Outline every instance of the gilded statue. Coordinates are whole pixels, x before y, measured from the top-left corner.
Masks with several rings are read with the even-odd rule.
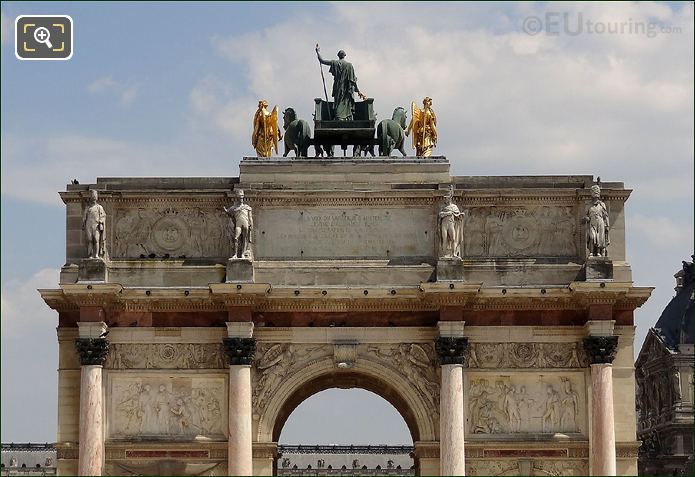
[[[440,257],[445,258],[461,258],[461,245],[463,237],[463,221],[464,213],[459,210],[458,206],[453,203],[453,186],[444,198],[445,203],[439,212],[440,240],[441,240],[440,249]]]
[[[405,134],[408,136],[412,131],[412,143],[418,157],[428,157],[432,155],[432,151],[437,142],[437,133],[436,126],[437,122],[436,115],[432,108],[432,99],[426,96],[423,101],[423,110],[419,109],[414,101],[412,102],[411,109],[411,121]]]
[[[610,243],[609,238],[609,217],[605,203],[600,198],[600,187],[594,184],[591,188],[591,204],[584,219],[587,224],[586,239],[590,256],[597,256],[604,257],[608,256],[607,247]]]
[[[278,140],[282,138],[282,134],[278,126],[278,108],[276,105],[270,113],[267,109],[269,103],[265,100],[260,100],[258,104],[258,108],[254,116],[253,125],[252,144],[257,153],[258,157],[271,157],[273,149],[277,155],[278,152]]]

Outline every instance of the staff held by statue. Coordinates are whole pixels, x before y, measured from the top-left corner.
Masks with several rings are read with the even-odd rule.
[[[321,74],[323,85],[324,92],[327,104],[329,103],[325,81],[325,78],[321,62],[319,58],[319,63]],[[316,45],[316,49],[317,53],[319,52],[320,48],[318,42]]]

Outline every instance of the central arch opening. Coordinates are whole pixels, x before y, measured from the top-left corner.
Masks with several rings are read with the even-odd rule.
[[[280,455],[277,462],[277,475],[415,475],[415,465],[413,457],[413,443],[418,440],[418,431],[414,416],[405,402],[392,388],[377,380],[360,374],[342,372],[317,378],[304,385],[287,399],[276,421],[273,433],[274,440],[278,442]]]

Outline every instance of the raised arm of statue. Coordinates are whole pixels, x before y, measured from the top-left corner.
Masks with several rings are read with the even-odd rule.
[[[322,57],[320,54],[320,50],[317,44],[315,51],[316,50],[318,61],[322,64],[329,66],[331,65],[331,61],[328,61],[322,58]]]

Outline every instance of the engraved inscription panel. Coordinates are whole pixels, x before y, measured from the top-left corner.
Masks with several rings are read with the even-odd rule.
[[[227,412],[227,391],[226,378],[222,376],[178,375],[174,376],[159,374],[136,375],[121,373],[111,376],[107,415],[108,437],[117,439],[135,437],[143,438],[184,439],[203,437],[214,439],[224,439],[226,434]]]
[[[545,374],[529,373],[507,374],[475,372],[466,374],[466,425],[468,436],[496,434],[504,434],[511,435],[524,433],[582,435],[586,435],[586,399],[583,373],[549,373]]]
[[[269,208],[257,210],[256,227],[257,253],[261,259],[284,258],[381,258],[430,256],[434,255],[435,226],[436,214],[429,208],[361,208],[339,209],[319,208],[289,209]]]

